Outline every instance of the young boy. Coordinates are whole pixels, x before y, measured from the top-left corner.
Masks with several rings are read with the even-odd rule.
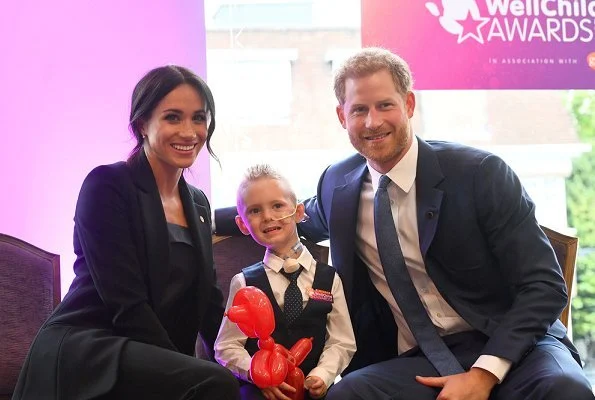
[[[332,267],[315,261],[307,249],[300,242],[297,231],[297,224],[304,219],[304,204],[297,204],[296,196],[287,180],[267,165],[257,165],[249,168],[237,191],[237,211],[236,222],[241,231],[266,248],[263,261],[247,268],[232,278],[230,285],[230,291],[226,309],[231,307],[234,296],[241,287],[256,286],[267,294],[275,312],[275,330],[272,335],[275,341],[289,349],[302,337],[314,337],[313,349],[300,366],[306,377],[305,388],[310,398],[317,399],[324,397],[329,386],[348,365],[356,349],[354,336],[340,278]],[[215,359],[242,380],[250,382],[250,367],[251,357],[258,349],[257,340],[246,337],[235,324],[225,316],[215,343]],[[277,387],[271,387],[260,390],[254,385],[242,385],[243,399],[288,399],[281,390],[287,390],[288,385],[284,383]],[[290,278],[283,275],[298,269],[297,283],[302,301],[287,302],[292,304],[285,308],[285,293],[290,285]],[[296,291],[294,282],[291,289]]]

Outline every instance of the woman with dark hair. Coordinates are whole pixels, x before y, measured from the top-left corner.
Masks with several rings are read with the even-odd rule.
[[[74,250],[77,256],[74,266],[75,278],[65,298],[41,329],[32,345],[18,382],[13,399],[239,399],[238,383],[231,373],[216,363],[193,357],[198,332],[211,350],[224,312],[222,294],[216,283],[211,241],[211,216],[209,204],[203,192],[187,184],[182,175],[183,170],[191,166],[204,144],[214,158],[210,143],[215,126],[215,109],[211,91],[203,80],[187,69],[175,65],[153,69],[139,81],[133,92],[129,127],[138,142],[127,161],[101,166],[90,172],[82,186],[75,211]]]

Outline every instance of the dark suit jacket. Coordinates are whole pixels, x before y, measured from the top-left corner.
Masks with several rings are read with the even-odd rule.
[[[444,298],[471,326],[489,337],[482,353],[504,358],[516,363],[548,332],[559,338],[564,338],[565,328],[557,319],[567,301],[565,284],[553,250],[534,217],[535,206],[522,187],[515,173],[499,158],[487,152],[456,144],[418,139],[419,147],[416,182],[419,241],[427,272]],[[328,167],[319,180],[317,196],[305,202],[310,221],[300,224],[300,231],[314,242],[330,238],[333,263],[342,279],[357,341],[358,349],[349,370],[392,357],[396,354],[396,327],[388,306],[372,285],[365,266],[355,253],[356,226],[361,186],[367,171],[366,161],[360,154]]]
[[[14,399],[87,399],[104,394],[112,388],[117,376],[119,355],[126,340],[133,340],[177,351],[160,320],[158,305],[169,278],[169,239],[165,216],[153,173],[143,152],[135,161],[97,167],[85,179],[80,192],[75,213],[74,248],[77,258],[74,267],[76,276],[66,297],[41,329],[32,346],[19,380]],[[189,185],[181,178],[179,185],[180,196],[196,250],[198,280],[193,290],[200,294],[198,301],[198,329],[206,343],[212,348],[223,314],[223,297],[216,283],[212,252],[210,210],[208,202],[203,192]],[[186,333],[196,337],[197,331]]]

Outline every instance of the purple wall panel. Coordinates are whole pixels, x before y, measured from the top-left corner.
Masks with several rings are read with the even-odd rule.
[[[72,233],[74,208],[80,186],[87,173],[95,166],[125,159],[133,144],[127,128],[130,95],[134,85],[143,74],[153,67],[171,63],[187,66],[205,77],[205,36],[203,3],[199,0],[154,1],[134,0],[75,1],[59,0],[49,2],[24,0],[4,3],[0,16],[0,182],[0,231],[21,238],[47,250],[60,254],[62,258],[62,292],[66,292],[72,278]],[[204,150],[188,179],[209,192],[209,166],[207,154]]]

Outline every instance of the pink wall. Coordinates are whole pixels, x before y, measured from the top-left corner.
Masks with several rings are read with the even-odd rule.
[[[66,292],[73,276],[72,221],[77,195],[85,175],[95,166],[124,159],[134,144],[127,128],[130,96],[134,85],[143,74],[155,66],[172,63],[188,66],[205,77],[205,40],[203,3],[199,0],[126,0],[68,0],[23,0],[5,2],[0,13],[0,231],[23,239],[47,250],[61,255],[62,271],[62,293]],[[190,180],[209,192],[209,169],[207,153],[203,151]]]

